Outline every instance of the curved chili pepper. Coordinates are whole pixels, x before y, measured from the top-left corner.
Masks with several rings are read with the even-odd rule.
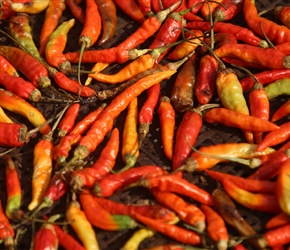
[[[245,0],[244,2],[243,11],[244,17],[247,24],[250,29],[261,37],[262,37],[266,36],[272,43],[277,44],[290,41],[290,30],[286,27],[282,25],[278,25],[278,24],[268,19],[258,15],[258,11],[255,5],[255,0]]]
[[[0,71],[8,74],[14,76],[19,77],[19,75],[16,69],[15,68],[4,56],[0,55]]]
[[[277,227],[288,224],[290,221],[288,215],[283,212],[279,213],[275,215],[268,220],[267,221],[265,225],[265,228],[268,229],[276,228]]]
[[[289,231],[290,225],[288,222],[288,224],[269,230],[264,233],[263,234],[262,238],[263,242],[263,247],[271,247],[271,248],[283,245],[289,244],[290,240],[290,236]]]
[[[210,123],[212,123],[216,122],[231,127],[235,127],[239,128],[243,130],[250,130],[260,132],[265,132],[277,129],[279,128],[279,126],[269,121],[258,118],[253,116],[240,113],[237,112],[229,109],[223,108],[213,108],[205,113],[204,118],[204,120]]]
[[[158,110],[159,120],[160,118],[161,139],[165,156],[170,160],[172,160],[173,152],[174,137],[175,127],[175,111],[171,103],[170,104],[170,99],[166,96],[164,96],[160,98],[160,100]]]
[[[77,250],[85,250],[85,249],[73,236],[66,232],[60,227],[56,224],[53,224],[54,230],[58,239],[59,245],[60,246],[64,248],[66,250],[74,249]]]
[[[254,76],[261,84],[265,85],[273,82],[280,79],[290,77],[290,69],[279,69],[277,70],[266,70],[259,73],[254,74]],[[240,82],[243,88],[244,93],[245,92],[251,89],[254,83],[254,81],[251,76],[247,76],[247,77],[241,79]]]
[[[41,125],[46,122],[46,120],[42,113],[38,109],[28,102],[12,93],[12,92],[2,89],[0,89],[0,106],[3,108],[15,113],[19,114],[24,117],[28,119],[35,127],[39,127]],[[46,134],[50,131],[50,127],[49,124],[47,124],[39,130],[42,134]]]
[[[7,116],[6,114],[2,108],[0,106],[0,122],[3,123],[15,123],[9,118],[8,114]]]
[[[20,2],[12,2],[10,5],[10,7],[13,11],[18,12],[30,14],[36,14],[41,12],[45,10],[48,6],[50,1],[48,0],[39,1],[37,0],[32,0],[26,3]]]
[[[175,220],[176,216],[174,212],[167,208],[157,204],[158,205],[144,205],[140,204],[136,205],[132,204],[124,204],[120,202],[115,202],[106,198],[95,197],[95,198],[101,206],[107,210],[112,214],[126,215],[130,216],[135,214],[133,213],[138,213],[144,215],[144,216],[152,218],[160,222],[165,222],[169,223]]]
[[[2,45],[1,47],[0,45],[0,54],[10,61],[13,66],[18,70],[22,72],[29,80],[32,83],[37,87],[44,88],[50,86],[51,82],[49,78],[48,77],[48,72],[46,68],[36,59],[32,56],[24,51],[18,48],[10,46],[6,46]]]
[[[139,167],[129,169],[123,172],[107,175],[95,183],[95,185],[93,189],[93,193],[98,196],[103,197],[107,197],[111,196],[114,192],[130,184],[135,182],[144,177],[149,176],[161,175],[165,173],[165,170],[164,170],[159,166],[144,165]]]
[[[274,15],[280,20],[282,24],[289,28],[290,28],[290,7],[288,6],[276,6],[274,10]]]
[[[265,48],[257,47],[252,45],[244,44],[226,44],[214,50],[215,55],[220,58],[227,57],[233,57],[247,62],[254,63],[263,67],[271,69],[284,69],[290,67],[290,57],[273,48]],[[263,59],[259,56],[263,53]]]
[[[137,161],[137,159],[139,155],[138,134],[137,128],[138,112],[138,100],[136,96],[129,104],[127,108],[127,114],[125,119],[123,132],[122,137],[122,147],[121,152],[122,158],[125,163],[125,166],[119,171],[124,171],[134,166]]]
[[[0,240],[3,240],[4,242],[5,247],[14,249],[14,240],[15,232],[9,220],[4,211],[2,201],[0,201],[0,219],[1,223],[0,232]]]
[[[218,82],[216,79],[218,75],[218,67],[219,65],[217,61],[213,56],[209,55],[205,55],[200,59],[199,64],[199,70],[196,77],[196,82],[194,90],[195,94],[195,96],[199,104],[205,104],[209,103],[211,99],[215,92],[216,86],[216,82]]]
[[[0,145],[3,147],[20,147],[27,143],[29,140],[29,136],[27,131],[27,127],[23,124],[13,123],[4,122],[0,122],[0,131],[2,131],[0,134]]]
[[[100,155],[97,159],[92,166],[88,167],[78,170],[73,171],[71,175],[70,184],[73,190],[80,190],[84,187],[93,187],[94,183],[99,180],[103,177],[110,173],[110,170],[114,168],[119,150],[119,130],[116,128],[114,128],[111,134],[111,136],[105,147],[102,150]]]
[[[63,52],[67,43],[67,35],[68,33],[74,25],[75,23],[75,19],[70,19],[70,20],[62,22],[50,35],[45,48],[45,57],[47,61],[50,66],[58,68],[60,71],[65,72],[69,71],[71,69],[71,65],[70,63],[63,54]]]
[[[6,185],[7,201],[5,211],[6,216],[10,219],[15,219],[20,220],[23,215],[23,213],[21,209],[20,210],[22,199],[22,193],[20,181],[17,169],[11,157],[7,155],[5,155],[5,163],[6,167],[5,174]]]
[[[91,74],[95,74],[98,73],[107,68],[110,64],[108,63],[96,62],[98,63],[94,63],[96,64],[92,67],[91,72],[94,72]],[[92,77],[88,76],[84,85],[86,86],[90,84],[92,80]]]
[[[34,42],[32,33],[32,29],[29,23],[29,19],[30,20],[28,15],[24,13],[16,13],[18,14],[13,16],[9,19],[9,23],[8,30],[9,32],[12,36],[19,44],[25,48],[33,55],[41,60],[42,60],[42,58]]]
[[[191,13],[195,14],[199,12],[203,2],[202,0],[188,0],[187,3],[187,8],[191,8]]]
[[[159,222],[161,223],[156,223],[156,220],[150,218],[137,213],[135,213],[133,217],[135,219],[143,224],[160,233],[166,235],[166,236],[179,242],[181,242],[185,244],[198,245],[201,243],[201,236],[193,231],[192,230],[188,230],[184,228],[175,225]]]
[[[213,31],[217,33],[230,33],[234,35],[238,41],[242,41],[248,44],[255,46],[259,46],[263,48],[267,48],[268,46],[267,41],[263,40],[254,34],[250,29],[237,25],[227,22],[216,22],[213,27]],[[209,31],[211,30],[211,26],[210,22],[188,22],[185,27],[189,29],[198,29],[204,31]]]
[[[175,212],[182,221],[197,228],[198,230],[202,231],[206,228],[205,221],[205,216],[201,209],[199,208],[195,205],[191,203],[186,202],[182,197],[172,192],[164,191],[160,191],[157,187],[156,189],[152,189],[151,192],[156,200],[161,204]]]
[[[285,77],[287,78],[282,78],[273,82],[269,84],[264,88],[268,97],[269,100],[271,100],[279,96],[284,95],[289,95],[289,91],[290,77]]]
[[[77,236],[79,238],[83,245],[85,249],[99,250],[99,245],[95,232],[84,211],[80,209],[80,205],[77,201],[73,201],[69,203],[69,205],[66,210],[66,217]]]
[[[40,91],[30,82],[25,80],[21,77],[18,77],[10,75],[6,73],[0,72],[0,85],[4,86],[6,90],[11,92],[18,96],[18,97],[28,101],[37,102],[40,100],[42,95]]]
[[[155,232],[155,231],[152,230],[147,228],[142,228],[134,232],[134,233],[125,243],[122,247],[121,249],[123,250],[138,249],[141,242],[150,237],[154,236]]]
[[[80,104],[78,103],[74,103],[73,105],[72,103],[62,118],[58,126],[58,137],[62,137],[71,132],[74,126],[74,124],[80,109]]]
[[[68,1],[64,0],[58,0],[56,1],[49,1],[49,4],[45,12],[45,18],[41,28],[39,44],[40,44],[39,48],[39,52],[43,57],[45,50],[45,48],[50,36],[53,32],[54,30],[57,26],[61,16],[65,9]]]
[[[80,7],[76,1],[77,0],[65,0],[66,4],[69,8],[74,17],[81,23],[84,24],[85,22],[85,15],[86,15],[84,10]]]
[[[203,204],[212,205],[213,205],[213,201],[211,196],[208,192],[194,184],[179,176],[175,174],[169,174],[165,175],[160,175],[152,177],[153,176],[146,177],[134,183],[138,185],[151,189],[156,188],[161,191],[172,192],[188,197]]]
[[[194,103],[194,90],[196,75],[196,68],[197,56],[198,55],[194,54],[186,61],[178,72],[171,91],[170,100],[171,101],[174,108],[177,112],[181,112],[181,113],[186,111],[193,107]]]
[[[112,39],[115,34],[116,29],[117,25],[117,14],[115,2],[112,0],[98,0],[96,1],[101,18],[102,22],[102,33],[101,37],[98,42],[99,47],[100,46]]]
[[[82,192],[79,197],[81,205],[83,209],[86,216],[91,224],[98,228],[108,231],[120,231],[136,227],[136,223],[134,219],[133,220],[130,216],[124,215],[111,214],[111,213],[100,205],[97,197],[95,197],[87,192]],[[94,212],[98,210],[98,213]]]
[[[129,17],[133,20],[137,22],[142,24],[145,20],[145,17],[143,13],[136,2],[133,0],[128,0],[125,2],[121,0],[114,0],[114,3]]]
[[[209,236],[216,244],[217,249],[227,249],[228,245],[229,237],[229,233],[224,220],[221,215],[217,214],[219,213],[209,206],[202,204],[200,207],[203,212],[204,212],[206,220],[207,226],[207,232]]]
[[[78,159],[83,159],[95,150],[95,149],[103,139],[104,137],[112,128],[114,119],[128,106],[131,101],[144,91],[155,84],[159,83],[163,80],[167,79],[177,71],[174,70],[168,70],[166,71],[150,75],[146,77],[142,78],[132,85],[127,88],[123,92],[113,99],[111,103],[107,106],[101,114],[99,118],[90,129],[85,136],[83,136],[78,145],[74,151],[73,159],[71,161]]]
[[[36,233],[34,236],[33,246],[33,250],[43,250],[47,249],[56,250],[58,249],[59,244],[56,232],[55,231],[54,226],[50,223],[44,222],[41,227]]]
[[[269,193],[273,193],[275,192],[276,182],[258,180],[246,178],[239,176],[222,172],[221,171],[217,171],[206,169],[205,168],[205,172],[211,177],[221,182],[224,180],[222,179],[228,179],[235,183],[238,186],[248,191],[254,192]]]
[[[274,111],[270,120],[273,122],[275,122],[283,118],[289,114],[290,114],[290,100],[287,101],[279,107],[278,108],[278,109]]]
[[[201,15],[203,16],[205,20],[209,20],[210,18],[210,17],[215,10],[219,5],[219,3],[223,2],[223,0],[216,0],[218,1],[208,2],[204,2],[201,7],[200,10]]]
[[[235,183],[230,180],[226,179],[222,180],[222,184],[224,188],[228,195],[232,197],[235,201],[244,206],[248,208],[252,209],[256,211],[261,211],[271,213],[276,213],[281,211],[281,210],[275,195],[273,194],[258,193],[254,193],[247,191],[244,189],[238,187]]]
[[[217,22],[221,22],[228,21],[235,17],[236,16],[242,11],[244,0],[240,0],[236,1],[232,0],[224,0],[220,3],[224,4],[216,7],[212,13],[213,13],[213,19],[215,23]]]

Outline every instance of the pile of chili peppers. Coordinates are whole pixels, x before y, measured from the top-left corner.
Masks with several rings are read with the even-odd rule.
[[[108,249],[113,250],[156,249],[290,249],[290,194],[289,190],[290,158],[290,99],[290,5],[276,0],[267,11],[254,0],[220,0],[216,1],[186,0],[2,0],[0,4],[1,29],[0,60],[0,136],[1,156],[0,235],[1,249]]]

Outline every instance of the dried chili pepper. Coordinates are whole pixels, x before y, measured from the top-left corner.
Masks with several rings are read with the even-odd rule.
[[[124,2],[125,1],[119,0],[114,0],[114,3],[129,17],[133,20],[137,22],[142,24],[145,20],[145,17],[143,13],[136,2],[133,0],[128,0]]]
[[[169,174],[165,175],[160,175],[152,177],[152,176],[147,177],[143,178],[136,182],[134,184],[139,185],[150,189],[157,188],[161,191],[172,192],[188,197],[203,204],[212,205],[213,201],[211,196],[208,192],[194,184],[179,176],[174,174]]]
[[[25,77],[32,83],[37,87],[44,88],[50,86],[51,82],[48,76],[48,72],[46,68],[36,59],[32,56],[24,51],[18,48],[11,46],[6,46],[2,45],[1,47],[0,45],[0,54],[10,61],[13,66],[18,70],[22,72]]]
[[[58,137],[62,137],[71,132],[74,127],[75,121],[79,112],[80,108],[80,104],[78,103],[72,103],[64,115],[59,123],[58,128]]]
[[[120,231],[136,227],[136,223],[135,220],[130,217],[131,216],[123,215],[111,214],[104,208],[99,204],[97,198],[93,196],[93,195],[83,191],[80,195],[79,197],[81,205],[88,220],[91,224],[98,228],[108,231]],[[98,210],[98,213],[94,212]]]
[[[290,226],[289,222],[288,224],[267,231],[262,235],[261,240],[264,248],[266,247],[270,247],[272,248],[283,245],[289,244],[290,240],[289,230]]]
[[[35,127],[39,127],[42,124],[46,122],[46,120],[42,113],[38,109],[28,102],[12,93],[12,92],[2,89],[0,89],[0,106],[3,108],[15,113],[19,114],[24,117],[28,119]],[[40,129],[41,134],[45,134],[50,131],[50,127],[48,123],[45,126]]]
[[[121,249],[123,250],[138,249],[138,248],[142,241],[155,235],[155,231],[152,230],[147,228],[142,228],[134,232],[134,233],[125,243],[122,247]]]
[[[216,22],[213,27],[213,31],[217,33],[230,33],[234,35],[238,41],[242,41],[248,44],[255,46],[259,46],[263,48],[267,48],[268,46],[267,41],[263,40],[254,34],[250,29],[237,25],[227,22]],[[210,22],[188,22],[185,27],[189,29],[198,29],[204,31],[209,31],[211,30],[211,26]]]
[[[280,20],[282,24],[289,28],[290,28],[290,7],[288,6],[276,6],[274,10],[274,15]]]
[[[41,93],[31,82],[27,81],[21,77],[19,77],[13,76],[3,72],[0,72],[0,85],[4,86],[6,90],[7,90],[13,93],[18,96],[18,97],[28,101],[37,102],[41,99],[42,94]]]
[[[67,43],[67,37],[68,33],[74,25],[75,23],[75,19],[70,19],[70,20],[62,22],[59,26],[57,26],[55,30],[52,32],[47,41],[44,52],[45,53],[45,57],[49,65],[56,68],[65,73],[71,69],[71,65],[64,55],[63,52]]]
[[[224,0],[220,3],[222,3],[222,5],[217,6],[212,13],[213,13],[213,19],[215,23],[217,22],[221,22],[228,21],[235,17],[236,16],[242,11],[244,0],[240,0],[236,1],[232,0]]]
[[[151,193],[152,193],[154,197],[158,202],[159,203],[175,212],[182,221],[197,228],[199,231],[203,231],[206,227],[205,222],[205,216],[201,209],[194,204],[187,202],[180,196],[172,192],[163,191],[159,191],[157,187],[156,189],[151,189]]]
[[[45,10],[48,6],[50,1],[48,0],[44,0],[40,1],[36,0],[32,0],[28,2],[12,2],[10,5],[10,7],[13,11],[18,12],[30,14],[36,14],[41,12]]]
[[[63,247],[66,250],[74,249],[77,250],[83,250],[85,249],[73,236],[66,232],[60,227],[56,224],[54,222],[53,226],[59,242],[59,246]]]
[[[47,222],[44,222],[41,227],[36,233],[34,236],[33,243],[33,250],[43,250],[47,249],[56,250],[58,249],[59,243],[54,227],[51,223]]]
[[[114,119],[127,107],[130,102],[142,92],[155,84],[159,83],[163,80],[167,79],[177,71],[174,70],[168,70],[166,71],[150,75],[139,80],[131,86],[130,86],[120,94],[112,100],[112,101],[104,110],[101,114],[99,118],[90,129],[85,136],[83,136],[78,145],[74,151],[73,159],[71,161],[84,158],[94,151],[98,144],[102,141],[104,137],[112,128]]]
[[[286,77],[275,81],[269,84],[264,88],[268,97],[269,100],[271,100],[279,96],[284,95],[289,95],[289,91],[290,77]]]
[[[84,187],[89,187],[89,188],[93,187],[94,183],[99,180],[103,177],[110,173],[110,170],[114,168],[119,150],[119,130],[115,127],[112,132],[109,140],[106,145],[102,150],[100,155],[94,163],[94,164],[88,167],[78,170],[73,171],[70,180],[70,184],[73,190],[77,191],[82,189]]]
[[[171,101],[174,108],[177,112],[181,112],[181,113],[186,111],[193,107],[194,103],[194,90],[196,75],[196,64],[197,56],[198,55],[194,54],[186,61],[178,72],[171,91],[170,100]]]
[[[207,232],[209,236],[216,244],[217,249],[221,250],[223,249],[227,249],[228,245],[229,237],[229,233],[224,220],[220,214],[219,216],[219,213],[209,206],[202,204],[200,207],[203,212],[204,212],[206,220],[207,226]]]
[[[13,16],[9,19],[9,23],[8,30],[9,32],[16,41],[34,56],[39,59],[42,60],[42,58],[34,42],[32,33],[32,29],[29,23],[29,19],[30,20],[28,15],[24,13],[16,13],[18,14]]]
[[[196,76],[196,82],[194,90],[196,99],[197,99],[198,103],[202,105],[205,104],[209,103],[211,99],[215,92],[216,86],[216,80],[218,73],[218,63],[214,56],[209,55],[205,55],[200,59],[199,64],[199,68],[198,72]]]
[[[0,232],[0,241],[1,239],[4,243],[5,247],[12,249],[14,248],[14,240],[15,232],[9,220],[4,211],[2,201],[0,201],[0,219],[1,223]]]
[[[85,22],[85,12],[78,4],[75,0],[65,0],[66,4],[69,8],[74,17],[81,23],[84,24]]]
[[[43,57],[45,50],[45,48],[50,36],[53,32],[57,26],[61,16],[65,9],[66,9],[67,1],[63,0],[57,0],[55,1],[49,1],[49,4],[45,12],[45,18],[41,28],[39,45],[39,52]]]
[[[147,176],[155,176],[163,174],[167,172],[160,167],[161,166],[143,165],[145,166],[141,166],[134,168],[132,168],[120,173],[112,174],[107,175],[95,183],[95,185],[93,189],[93,193],[98,196],[103,197],[108,197],[118,190],[135,182],[142,178],[144,178]]]
[[[1,133],[0,140],[0,145],[3,147],[18,147],[22,146],[28,142],[29,141],[29,137],[27,132],[27,128],[24,124],[12,123],[4,122],[0,122],[0,129]]]
[[[271,213],[276,213],[281,211],[280,207],[276,198],[275,194],[255,193],[250,192],[237,186],[233,181],[226,179],[222,180],[222,184],[227,194],[240,204],[248,208],[252,209],[256,211],[259,211]]]
[[[7,155],[4,155],[5,159],[6,171],[5,175],[6,185],[7,201],[5,211],[6,216],[10,219],[14,219],[19,220],[23,216],[23,212],[21,209],[22,197],[22,193],[20,181],[17,168],[16,167],[11,157]]]
[[[277,177],[276,184],[277,182],[276,189],[276,196],[279,206],[284,213],[288,215],[290,214],[289,199],[290,198],[288,190],[289,184],[289,175],[290,159],[286,159],[288,160],[285,160],[279,170]]]
[[[98,42],[99,47],[100,46],[106,43],[112,39],[115,34],[117,23],[117,15],[116,6],[113,0],[97,0],[96,3],[97,3],[101,18],[102,22],[102,33],[101,37]]]
[[[244,17],[247,24],[249,28],[259,36],[262,37],[266,36],[272,43],[277,44],[290,41],[290,30],[286,27],[282,25],[278,25],[278,24],[266,18],[262,17],[258,15],[258,11],[255,5],[255,0],[245,0],[244,2],[243,11]]]
[[[14,76],[19,77],[19,75],[16,69],[15,68],[4,56],[0,55],[0,71],[8,74]]]
[[[161,135],[161,139],[165,156],[170,160],[172,160],[173,154],[174,135],[175,131],[175,111],[171,103],[169,98],[166,96],[162,96],[159,101],[158,112],[160,123]]]
[[[85,249],[99,250],[99,245],[95,232],[84,211],[82,210],[81,209],[80,205],[77,201],[74,201],[70,202],[66,210],[66,217],[77,236],[79,238],[83,245]]]
[[[269,121],[258,118],[253,116],[240,113],[237,112],[229,109],[223,108],[213,108],[205,113],[204,116],[205,121],[212,123],[216,122],[231,127],[236,127],[245,130],[250,130],[260,132],[265,132],[277,129],[279,128],[279,126]]]

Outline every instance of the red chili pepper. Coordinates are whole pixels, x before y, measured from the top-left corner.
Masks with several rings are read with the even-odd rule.
[[[279,246],[288,244],[290,241],[290,233],[289,235],[290,229],[290,225],[289,223],[287,224],[279,227],[265,232],[262,237],[264,245],[262,246],[267,247],[271,247],[271,248]]]
[[[281,211],[280,207],[276,198],[276,195],[272,194],[258,193],[254,193],[247,191],[244,189],[239,187],[232,181],[227,179],[223,179],[222,184],[227,194],[240,204],[248,208],[252,209],[256,211],[259,211],[271,213],[277,213]]]
[[[97,197],[95,197],[87,192],[82,192],[79,197],[81,205],[87,218],[91,224],[98,228],[108,231],[120,231],[125,230],[136,227],[136,222],[130,216],[124,215],[116,215],[112,214],[107,210],[100,205]]]
[[[220,171],[216,171],[207,169],[204,171],[211,177],[220,182],[224,181],[222,180],[224,179],[228,179],[235,183],[237,186],[251,192],[272,193],[276,192],[275,191],[276,184],[275,182],[258,180],[246,178],[226,173]]]
[[[85,22],[85,16],[86,16],[85,12],[78,4],[76,0],[65,0],[66,4],[70,10],[72,14],[80,23],[84,24]]]
[[[3,0],[5,1],[2,1],[2,5],[0,7],[0,11],[1,13],[0,18],[1,20],[10,18],[11,16],[15,15],[15,13],[10,7],[10,3],[7,2],[7,0]]]
[[[217,33],[230,33],[234,35],[238,41],[241,41],[254,46],[259,46],[263,48],[267,48],[268,46],[267,41],[263,40],[254,34],[250,29],[237,25],[227,22],[216,22],[213,27],[213,31]],[[209,31],[211,30],[211,26],[210,22],[188,22],[185,27],[189,29],[198,29],[204,31]]]
[[[111,135],[109,140],[106,145],[102,150],[100,155],[94,163],[93,165],[82,169],[73,171],[72,176],[71,174],[70,184],[73,189],[77,191],[82,189],[84,187],[89,187],[89,188],[93,187],[94,183],[110,173],[110,170],[114,168],[119,150],[119,130],[116,128],[114,128]]]
[[[243,11],[244,17],[247,24],[249,28],[259,36],[262,37],[266,36],[272,43],[277,44],[290,41],[290,30],[286,27],[282,25],[278,25],[278,24],[268,19],[258,15],[258,11],[255,5],[255,1],[253,0],[245,0],[244,2]]]
[[[58,239],[59,242],[59,246],[63,247],[66,250],[72,250],[70,249],[79,250],[85,250],[85,249],[73,236],[66,232],[60,227],[56,224],[53,224],[54,230]]]
[[[143,13],[136,2],[133,0],[121,1],[123,0],[114,0],[114,3],[129,17],[133,20],[137,22],[142,24],[145,20],[145,17]]]
[[[173,152],[174,137],[175,127],[175,111],[171,103],[170,104],[170,99],[166,96],[160,97],[160,101],[158,109],[158,113],[160,121],[161,137],[161,139],[165,156],[170,160],[172,160]]]
[[[224,220],[221,215],[217,214],[219,213],[209,206],[205,205],[202,204],[200,208],[204,212],[206,220],[207,226],[207,232],[209,236],[216,244],[217,249],[227,249],[228,245],[229,237],[229,233]]]
[[[9,220],[4,211],[4,210],[1,200],[0,203],[0,219],[1,223],[0,228],[0,240],[3,240],[4,242],[5,247],[14,249],[14,239],[15,233],[13,228]]]
[[[46,68],[36,59],[25,51],[15,47],[2,45],[1,47],[0,45],[0,54],[10,61],[13,66],[18,70],[21,71],[26,78],[37,87],[44,88],[50,86],[50,80],[48,77],[48,72]]]
[[[188,0],[187,3],[187,8],[191,8],[191,13],[195,14],[199,12],[201,7],[203,3],[203,1],[201,0]]]
[[[288,224],[289,224],[290,220],[288,216],[288,215],[283,212],[282,212],[275,215],[268,220],[267,221],[265,225],[265,229],[271,229]]]
[[[177,218],[176,217],[175,213],[165,207],[164,207],[160,205],[148,205],[136,204],[138,205],[130,204],[124,204],[120,202],[115,202],[106,198],[95,197],[95,198],[101,206],[107,210],[112,214],[126,215],[131,216],[137,213],[156,220],[160,222],[166,222],[168,223],[173,221]]]
[[[187,202],[180,196],[172,192],[164,191],[159,191],[157,187],[156,189],[151,189],[151,193],[152,193],[157,202],[175,212],[182,221],[197,228],[198,230],[202,231],[206,228],[205,221],[205,215],[201,210],[201,209],[194,204]]]
[[[74,126],[75,122],[76,119],[80,109],[80,104],[78,103],[73,103],[75,104],[71,104],[71,105],[66,112],[62,118],[58,126],[58,136],[61,137],[65,136],[66,134],[71,132]]]
[[[209,55],[205,55],[200,59],[199,66],[199,70],[196,77],[196,82],[194,90],[195,90],[195,95],[199,104],[205,104],[209,103],[211,99],[215,92],[216,86],[216,80],[218,73],[218,66],[219,66],[217,61],[213,56]]]
[[[221,22],[228,21],[235,17],[236,16],[242,11],[244,0],[237,0],[239,1],[231,0],[224,0],[220,3],[224,4],[216,7],[213,12],[213,18],[215,23],[217,22]]]
[[[0,85],[4,86],[6,90],[10,91],[21,98],[22,98],[28,101],[37,102],[40,100],[42,95],[40,91],[30,82],[25,80],[21,77],[19,77],[13,76],[3,72],[0,72]]]
[[[29,136],[27,131],[27,127],[23,124],[13,123],[4,122],[0,122],[0,129],[1,133],[0,140],[0,145],[3,147],[20,147],[27,143],[29,140]]]
[[[140,185],[150,189],[157,188],[161,191],[172,192],[188,197],[189,197],[203,204],[209,205],[213,205],[213,201],[211,196],[208,192],[194,184],[179,176],[174,174],[168,174],[166,175],[151,176],[141,179],[135,183],[138,185]]]
[[[7,201],[5,211],[6,216],[10,219],[14,219],[18,220],[22,218],[23,214],[22,209],[21,211],[22,193],[21,186],[17,168],[16,167],[11,157],[5,154],[6,173],[5,175],[6,185]]]
[[[19,75],[16,69],[15,68],[4,56],[0,55],[0,71],[8,74],[14,76],[18,77]]]
[[[137,0],[139,7],[141,11],[145,17],[149,17],[149,16],[153,15],[153,13],[151,5],[151,0]]]
[[[202,16],[203,16],[205,20],[210,20],[210,16],[212,15],[215,10],[223,0],[216,0],[218,1],[210,2],[204,2],[201,7],[200,12]]]
[[[116,29],[117,25],[117,13],[116,6],[113,0],[98,0],[96,1],[101,18],[102,22],[102,34],[98,42],[99,47],[100,46],[106,43],[112,39],[115,34]]]
[[[43,223],[41,227],[36,233],[34,236],[33,243],[33,250],[44,250],[46,249],[57,250],[59,245],[58,243],[58,239],[53,225],[50,223],[45,223],[47,222]]]
[[[194,91],[196,75],[196,70],[197,56],[198,55],[194,54],[186,61],[178,72],[171,91],[170,101],[171,101],[174,108],[177,112],[181,112],[181,113],[186,111],[193,107],[194,103]]]
[[[277,108],[279,109],[275,110],[273,114],[272,113],[271,121],[274,122],[275,122],[283,118],[289,114],[290,114],[290,100],[288,101],[287,101],[279,107]]]
[[[282,24],[286,26],[288,28],[290,28],[290,7],[288,6],[276,6],[274,10],[274,15],[280,20]]]
[[[95,183],[95,185],[93,189],[94,194],[101,197],[108,197],[118,190],[135,182],[139,180],[148,176],[157,176],[166,173],[166,171],[164,170],[159,166],[144,165],[139,167],[129,169],[123,172],[112,174],[107,175]]]

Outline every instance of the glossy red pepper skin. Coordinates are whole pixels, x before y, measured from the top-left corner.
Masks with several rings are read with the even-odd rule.
[[[28,131],[27,133],[27,128],[24,124],[10,123],[6,123],[1,122],[0,125],[0,131],[2,131],[0,134],[0,145],[4,147],[19,147],[25,145],[29,140]],[[10,134],[9,135],[9,136],[6,135]]]
[[[221,22],[230,20],[236,16],[242,11],[243,5],[244,0],[240,0],[236,1],[232,0],[223,0],[222,3],[223,4],[222,6],[220,5],[215,8],[213,12],[213,16],[214,22],[218,22],[219,21]]]
[[[18,77],[19,75],[16,69],[15,68],[4,56],[0,55],[0,72],[3,72],[13,76],[17,76]]]
[[[274,15],[280,20],[282,24],[289,28],[290,28],[290,7],[288,6],[276,6],[274,10]]]
[[[0,240],[4,240],[4,243],[6,243],[6,241],[10,241],[10,244],[12,241],[12,246],[14,245],[13,241],[14,235],[15,237],[15,232],[8,218],[5,214],[2,202],[0,200],[0,219],[1,223],[0,228]]]
[[[52,224],[48,223],[44,223],[41,227],[37,232],[34,237],[34,239],[33,250],[47,250],[45,249],[57,250],[58,248],[58,239],[56,233]]]

